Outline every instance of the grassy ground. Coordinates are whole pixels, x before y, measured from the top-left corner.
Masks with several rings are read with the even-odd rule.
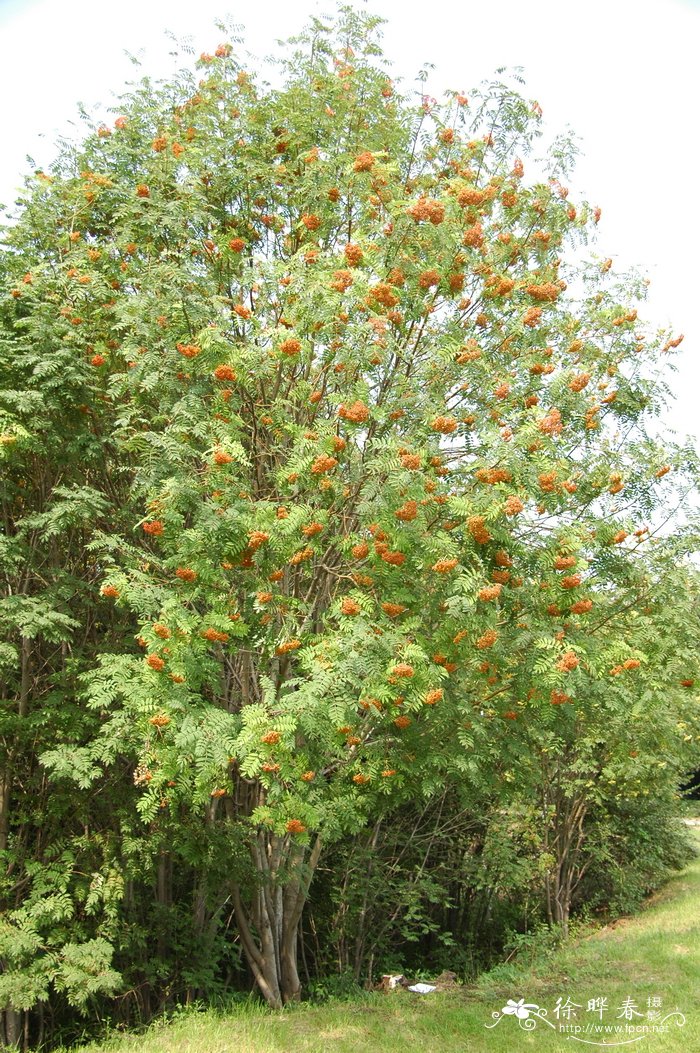
[[[661,1053],[683,1053],[700,1049],[700,885],[700,857],[651,900],[641,914],[587,934],[535,962],[501,966],[480,978],[477,986],[422,997],[400,990],[386,995],[372,994],[358,1001],[296,1007],[278,1014],[247,1005],[231,1014],[187,1013],[140,1036],[123,1037],[81,1049],[81,1053],[331,1053],[503,1053],[602,1048],[622,1044]],[[510,999],[521,999],[546,1009],[548,1019],[559,1026],[554,1010],[558,998],[580,1004],[570,1025],[600,1024],[599,1016],[587,1010],[588,999],[606,998],[609,1007],[601,1022],[611,1028],[660,1025],[648,1019],[647,999],[661,999],[660,1017],[678,1008],[686,1017],[683,1027],[667,1020],[665,1032],[638,1032],[579,1033],[579,1037],[552,1028],[540,1020],[530,1032],[522,1029],[513,1015],[503,1015],[492,1029],[485,1028]],[[628,1021],[619,1013],[625,999],[633,999],[640,1015]]]

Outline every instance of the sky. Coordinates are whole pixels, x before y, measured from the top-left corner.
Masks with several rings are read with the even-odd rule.
[[[676,375],[668,378],[676,398],[664,422],[700,444],[700,415],[698,411],[700,324],[697,253],[700,242],[700,212],[693,196],[700,169],[700,138],[696,133],[700,94],[696,55],[700,46],[700,0],[481,0],[372,0],[367,9],[387,19],[383,42],[396,76],[409,83],[426,62],[434,65],[424,91],[439,97],[446,88],[468,91],[502,67],[523,67],[525,94],[540,101],[550,133],[574,129],[583,152],[571,184],[571,197],[583,196],[603,209],[595,251],[619,267],[638,266],[651,279],[650,296],[643,313],[653,326],[672,325],[675,334],[685,333]],[[257,57],[274,51],[275,42],[297,32],[310,14],[329,13],[335,5],[314,0],[262,0],[244,5],[231,0],[123,0],[117,5],[84,0],[0,0],[0,135],[0,203],[13,202],[30,154],[40,166],[51,162],[57,135],[78,133],[77,101],[100,114],[136,71],[126,52],[141,58],[141,72],[157,77],[174,70],[173,45],[165,31],[190,40],[196,54],[215,48],[223,36],[214,23],[228,19],[243,27],[244,48]]]

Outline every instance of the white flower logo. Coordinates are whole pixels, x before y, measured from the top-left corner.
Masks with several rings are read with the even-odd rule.
[[[530,1009],[535,1008],[534,1006],[525,1004],[524,998],[520,998],[517,1002],[512,999],[508,999],[507,1004],[502,1009],[503,1015],[513,1015],[520,1019],[527,1019],[530,1015]]]
[[[493,1023],[484,1025],[488,1028],[494,1028],[505,1016],[511,1016],[517,1019],[519,1027],[527,1032],[536,1028],[539,1020],[554,1029],[554,1025],[547,1019],[547,1010],[534,1003],[527,1003],[523,997],[517,1000],[509,999],[501,1011],[494,1011],[492,1015]]]

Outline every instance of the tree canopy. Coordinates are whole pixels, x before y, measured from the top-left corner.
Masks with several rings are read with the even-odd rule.
[[[679,774],[697,762],[697,619],[690,531],[664,536],[663,510],[696,480],[694,453],[657,436],[667,362],[682,338],[647,331],[636,316],[644,283],[586,250],[600,213],[566,188],[574,154],[564,138],[536,159],[541,109],[504,82],[434,100],[393,84],[379,46],[379,20],[344,8],[332,24],[316,19],[285,51],[272,87],[225,42],[169,83],[141,82],[120,99],[114,121],[64,149],[49,172],[33,171],[2,253],[2,414],[4,623],[3,804],[0,846],[21,878],[7,877],[0,991],[10,1012],[29,1008],[56,989],[76,1004],[118,989],[111,953],[130,958],[124,921],[139,873],[157,874],[157,902],[167,908],[173,852],[193,869],[194,928],[204,942],[217,932],[223,903],[231,902],[238,939],[262,993],[273,1006],[298,996],[297,931],[321,851],[381,816],[455,785],[473,809],[533,802],[549,920],[564,923],[580,880],[587,816],[618,801],[672,794]]]

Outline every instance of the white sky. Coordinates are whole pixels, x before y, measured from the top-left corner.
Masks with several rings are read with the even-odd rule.
[[[597,251],[623,266],[639,264],[653,282],[645,314],[654,325],[673,323],[675,333],[685,332],[677,376],[669,378],[678,398],[666,422],[700,441],[700,420],[696,408],[700,335],[697,251],[700,244],[700,211],[696,197],[700,166],[698,54],[700,50],[700,0],[470,0],[371,0],[371,10],[389,19],[383,43],[398,76],[410,80],[426,61],[436,65],[425,90],[438,97],[446,87],[467,91],[502,66],[524,66],[527,95],[538,99],[553,132],[570,126],[581,139],[584,153],[572,183],[572,198],[581,193],[603,208]],[[196,54],[216,47],[222,37],[213,22],[230,16],[245,27],[246,46],[256,56],[272,52],[275,40],[296,33],[310,13],[328,12],[334,6],[312,0],[260,0],[242,5],[231,0],[126,0],[108,4],[93,0],[0,0],[0,202],[11,203],[30,154],[41,165],[51,161],[56,134],[69,132],[79,99],[87,105],[106,104],[136,72],[124,53],[125,49],[143,58],[142,72],[158,77],[173,68],[164,31],[191,37]]]

